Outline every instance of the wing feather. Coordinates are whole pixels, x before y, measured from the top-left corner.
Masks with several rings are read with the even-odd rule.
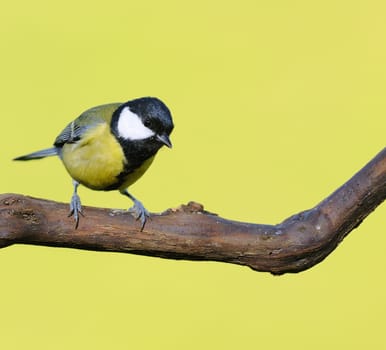
[[[82,127],[77,124],[74,121],[69,124],[66,127],[57,137],[54,142],[54,146],[58,147],[62,147],[65,143],[72,143],[78,141],[87,128],[86,127]]]
[[[67,125],[63,131],[59,134],[55,140],[54,145],[56,147],[61,147],[67,143],[73,143],[79,141],[82,137],[89,129],[93,128],[99,124],[106,123],[110,123],[112,114],[122,103],[113,103],[111,104],[103,105],[92,108],[88,110],[83,113],[76,119]]]

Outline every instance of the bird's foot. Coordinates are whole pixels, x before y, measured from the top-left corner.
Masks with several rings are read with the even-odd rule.
[[[143,231],[147,218],[151,217],[150,216],[150,214],[139,200],[134,200],[134,206],[129,209],[128,211],[133,215],[136,220],[140,220],[141,224],[141,231]]]
[[[80,198],[77,193],[74,193],[71,199],[70,206],[70,212],[68,216],[69,217],[73,216],[75,221],[75,229],[77,229],[79,222],[79,214],[83,216],[81,203]]]

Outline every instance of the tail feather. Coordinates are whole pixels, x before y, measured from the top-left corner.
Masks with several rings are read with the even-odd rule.
[[[45,149],[34,152],[29,154],[14,158],[13,160],[23,160],[21,161],[29,160],[45,158],[45,157],[58,155],[58,151],[57,148],[53,147],[54,148]]]

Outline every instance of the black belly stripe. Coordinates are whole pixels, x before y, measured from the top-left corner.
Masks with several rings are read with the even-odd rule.
[[[109,186],[105,189],[107,191],[119,189],[121,186],[126,180],[128,175],[132,174],[141,164],[136,167],[126,165],[123,171],[116,176],[117,181],[113,184]]]

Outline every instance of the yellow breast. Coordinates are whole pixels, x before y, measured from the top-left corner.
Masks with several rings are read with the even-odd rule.
[[[117,181],[117,175],[121,173],[124,167],[125,158],[122,148],[111,132],[108,124],[103,123],[99,125],[91,130],[86,132],[78,142],[74,143],[64,144],[62,151],[62,160],[70,176],[77,181],[87,187],[97,190],[103,190],[114,185]]]

